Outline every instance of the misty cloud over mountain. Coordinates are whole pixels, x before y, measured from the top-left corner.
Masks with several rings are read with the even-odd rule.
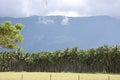
[[[54,16],[59,15],[73,17],[90,16],[103,15],[110,16],[118,18],[120,18],[120,9],[119,11],[120,5],[120,0],[0,0],[0,17],[26,17],[35,15],[42,16],[49,16],[47,15],[52,16],[50,15]]]

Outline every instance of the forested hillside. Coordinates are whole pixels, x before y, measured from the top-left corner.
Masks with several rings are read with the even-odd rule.
[[[9,71],[19,71],[36,72],[99,72],[116,73],[120,73],[120,46],[116,45],[115,46],[111,46],[103,45],[105,46],[101,46],[95,49],[93,48],[86,50],[80,50],[76,47],[70,48],[72,49],[67,48],[62,51],[61,50],[57,50],[53,52],[47,52],[31,53],[13,52],[0,52],[0,71],[4,71],[2,72]]]
[[[106,44],[110,46],[118,44],[119,46],[120,42],[120,36],[119,38],[120,30],[120,19],[113,18],[108,16],[100,16],[82,17],[73,17],[55,16],[30,16],[32,17],[15,18],[5,17],[1,17],[0,19],[0,23],[4,22],[5,21],[10,21],[14,24],[18,23],[22,23],[24,25],[24,29],[22,29],[22,32],[21,32],[24,37],[24,40],[22,44],[19,45],[23,47],[23,51],[26,52],[32,52],[49,51],[54,51],[58,49],[62,50],[66,48],[71,48],[75,46],[77,46],[81,49],[84,49],[95,48],[102,45]]]

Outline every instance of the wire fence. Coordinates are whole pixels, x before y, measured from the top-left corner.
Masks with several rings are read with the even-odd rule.
[[[85,76],[80,75],[74,76],[68,76],[70,75],[66,76],[61,76],[55,75],[49,74],[51,75],[44,77],[46,76],[37,76],[39,77],[35,76],[34,75],[34,80],[120,80],[120,75],[119,77],[109,76],[103,76],[105,77],[101,76],[103,77],[98,76],[100,77],[96,76],[87,77],[87,75]],[[29,77],[31,76],[25,76],[21,75],[21,80],[25,80]],[[33,79],[32,78],[32,80],[33,80]]]
[[[17,74],[11,75],[13,74],[6,75],[6,78],[4,75],[3,77],[1,73],[0,76],[0,80],[120,80],[120,75],[116,75],[112,74],[114,75],[99,74],[74,74],[73,72],[73,75],[69,74],[61,74],[63,73],[57,74],[59,73],[55,74],[56,73],[52,74],[36,74],[32,73],[34,74]]]

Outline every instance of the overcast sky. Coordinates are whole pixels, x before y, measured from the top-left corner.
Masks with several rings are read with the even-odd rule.
[[[115,17],[120,17],[120,0],[0,0],[0,17],[26,17],[34,15],[44,16],[53,15],[61,15],[73,17],[87,16],[104,15]]]

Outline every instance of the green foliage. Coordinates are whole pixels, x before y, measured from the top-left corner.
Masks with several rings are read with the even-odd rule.
[[[18,49],[19,50],[22,48],[19,46],[17,46],[17,44],[23,41],[23,36],[21,34],[21,32],[20,32],[23,27],[23,25],[19,23],[18,23],[15,25],[14,25],[9,21],[7,21],[3,23],[0,23],[0,47],[5,48],[14,49]]]
[[[54,52],[47,52],[31,53],[7,52],[0,52],[0,71],[40,71],[45,72],[43,71],[54,72],[64,72],[62,71],[71,72],[99,72],[116,73],[120,73],[120,67],[119,69],[120,61],[120,46],[116,45],[111,47],[109,47],[107,45],[101,46],[95,49],[82,50],[78,50],[77,46],[70,49],[68,48],[62,51],[61,50],[57,50]]]

